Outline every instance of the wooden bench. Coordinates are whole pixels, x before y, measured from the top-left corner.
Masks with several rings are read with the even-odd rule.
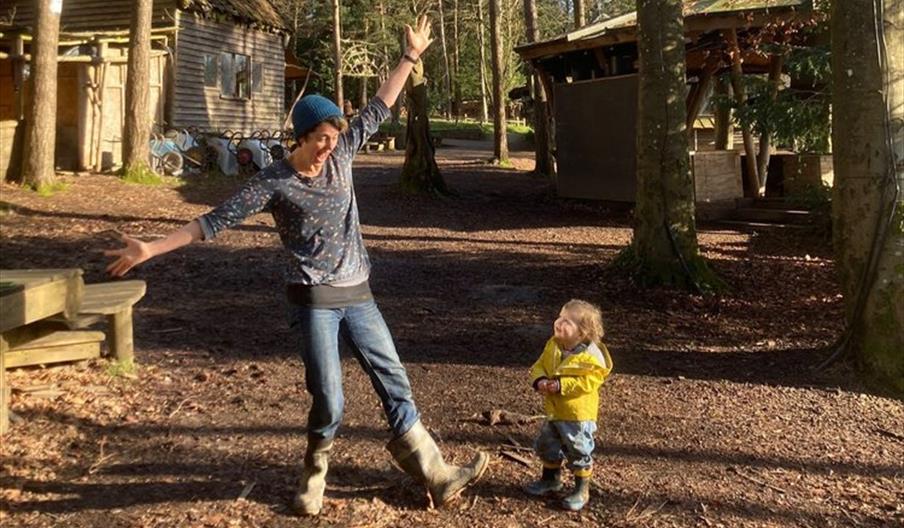
[[[76,317],[68,319],[54,318],[55,322],[64,324],[71,330],[84,329],[104,320],[108,323],[106,339],[108,350],[121,362],[133,363],[134,357],[133,326],[132,307],[146,294],[146,282],[139,280],[130,280],[90,284],[85,286],[82,302]]]

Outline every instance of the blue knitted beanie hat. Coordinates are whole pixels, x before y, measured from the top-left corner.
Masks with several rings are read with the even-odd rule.
[[[293,133],[296,139],[303,134],[309,131],[325,120],[332,117],[344,117],[342,112],[338,106],[330,100],[320,95],[313,94],[304,96],[297,102],[292,111]]]

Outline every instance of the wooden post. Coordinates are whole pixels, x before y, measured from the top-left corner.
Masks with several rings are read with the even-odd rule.
[[[757,170],[759,181],[759,195],[765,195],[768,172],[768,168],[771,152],[771,139],[768,132],[760,136],[759,151],[757,161]],[[781,82],[781,73],[784,61],[784,55],[772,55],[770,63],[770,67],[768,78],[770,86],[769,95],[770,100],[774,102],[777,96],[779,86]]]
[[[131,365],[134,363],[134,345],[133,336],[132,307],[128,306],[108,317],[108,331],[107,342],[109,350],[113,353],[119,362],[124,364]]]
[[[707,95],[711,87],[714,74],[714,68],[710,66],[704,66],[698,81],[692,90],[689,92],[686,106],[687,110],[686,125],[689,132],[692,132],[694,123],[699,115]]]
[[[742,80],[743,73],[741,61],[741,54],[735,29],[727,29],[723,34],[729,45],[729,51],[731,58],[731,82],[736,102],[742,106],[746,100],[746,94]],[[750,128],[742,125],[742,132],[745,154],[745,163],[747,170],[747,177],[744,182],[745,196],[752,198],[759,196],[760,180],[757,172],[756,153]]]
[[[715,150],[729,150],[733,149],[733,127],[731,121],[731,108],[724,104],[719,104],[715,111]],[[716,81],[715,90],[715,94],[722,96],[729,96],[729,83],[722,79]]]
[[[6,372],[5,357],[6,353],[9,348],[7,340],[0,334],[0,436],[9,431],[9,389],[6,376]]]

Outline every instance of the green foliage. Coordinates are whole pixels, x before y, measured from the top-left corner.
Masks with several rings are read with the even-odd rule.
[[[44,197],[50,197],[59,192],[65,191],[69,186],[67,182],[56,181],[56,182],[48,184],[39,185],[33,189],[39,196]]]
[[[133,184],[146,185],[160,185],[164,183],[163,179],[144,164],[137,164],[130,167],[122,169],[120,177],[124,182]]]
[[[818,44],[827,33],[825,19],[819,19],[801,27],[779,29],[771,28],[779,33],[785,32],[777,41],[785,40],[792,42],[780,45],[754,38],[752,43],[760,53],[784,55],[783,71],[789,81],[780,87],[773,102],[770,95],[773,87],[765,75],[745,75],[743,79],[747,96],[747,102],[739,106],[731,96],[714,98],[714,104],[731,107],[736,121],[742,126],[747,126],[756,133],[769,135],[776,145],[788,147],[798,152],[825,153],[830,150],[831,122],[830,106],[831,100],[831,58],[829,44]]]
[[[116,378],[136,378],[137,367],[133,361],[113,360],[106,365],[106,372],[109,377]]]

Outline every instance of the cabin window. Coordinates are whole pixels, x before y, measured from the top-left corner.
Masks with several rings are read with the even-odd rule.
[[[246,55],[227,52],[220,53],[221,84],[220,84],[222,96],[242,99],[246,99],[250,98],[251,90],[251,62],[250,57]]]
[[[252,69],[252,93],[261,93],[263,90],[263,64],[259,62],[254,62]]]
[[[218,78],[218,58],[216,55],[204,54],[204,85],[210,87],[216,87]]]

